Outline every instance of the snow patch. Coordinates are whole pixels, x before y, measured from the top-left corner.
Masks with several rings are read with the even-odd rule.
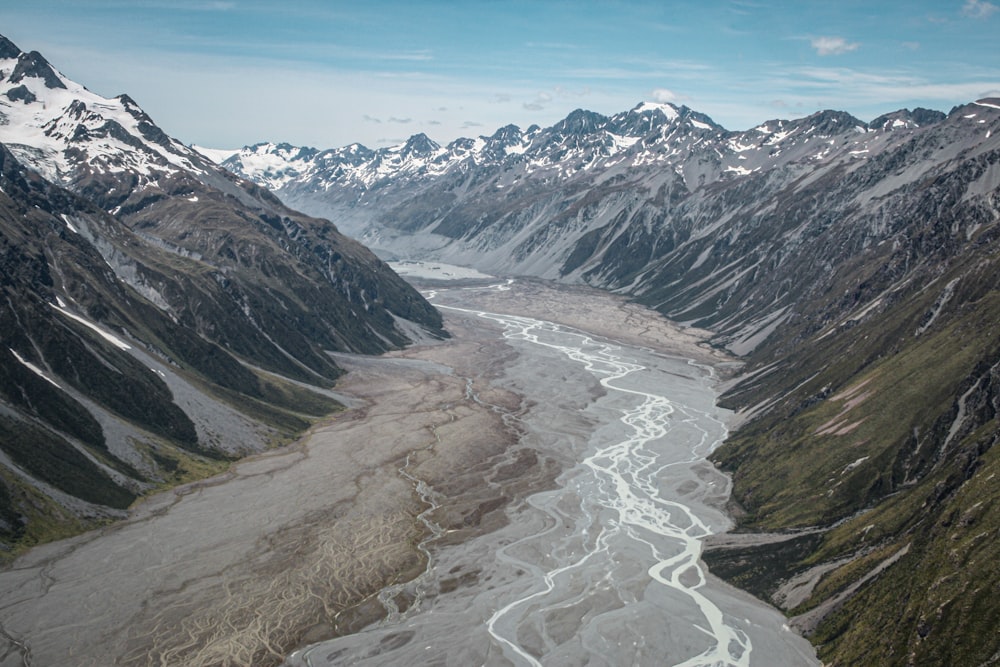
[[[190,147],[216,164],[220,164],[226,160],[240,153],[240,149],[214,149],[193,145]]]
[[[864,456],[847,465],[842,471],[841,474],[842,475],[858,467],[858,466],[869,458],[869,456]]]
[[[67,317],[76,321],[93,330],[109,342],[124,351],[130,350],[131,346],[116,336],[102,329],[96,324],[65,309],[65,307],[60,305],[50,304],[55,309]]]
[[[679,115],[676,109],[672,105],[661,103],[647,102],[643,102],[634,109],[635,112],[640,113],[648,111],[660,111],[670,120],[676,119]]]
[[[40,377],[48,382],[57,388],[62,389],[60,385],[50,378],[37,366],[21,357],[18,352],[11,348],[9,348],[10,351],[20,363]]]

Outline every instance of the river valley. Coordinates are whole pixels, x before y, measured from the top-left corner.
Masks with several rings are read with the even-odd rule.
[[[727,412],[714,406],[719,370],[732,362],[699,345],[699,334],[676,329],[653,313],[606,294],[538,283],[473,281],[427,287],[454,338],[377,358],[337,357],[350,373],[338,387],[349,408],[292,446],[237,463],[227,475],[148,498],[123,524],[35,549],[0,574],[0,623],[6,645],[0,665],[162,665],[667,665],[744,667],[819,664],[810,644],[787,628],[779,612],[713,578],[700,562],[701,538],[727,530],[728,480],[703,458],[726,437]]]

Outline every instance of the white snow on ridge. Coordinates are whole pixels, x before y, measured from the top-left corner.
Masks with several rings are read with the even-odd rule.
[[[146,139],[139,129],[140,121],[133,113],[142,114],[137,108],[124,100],[103,98],[52,69],[66,88],[49,88],[41,78],[27,76],[17,83],[10,83],[9,78],[17,64],[17,59],[0,59],[0,113],[4,121],[0,126],[0,143],[24,146],[15,154],[52,181],[59,182],[69,175],[78,162],[70,159],[65,152],[70,147],[83,149],[87,162],[101,164],[110,170],[121,171],[129,169],[148,177],[154,170],[172,172],[171,166],[183,169],[196,169],[190,159],[194,151],[171,139],[164,145]],[[143,144],[145,150],[140,150],[113,137],[106,128],[109,122],[114,122]],[[7,92],[22,85],[35,99],[31,101],[8,99]]]
[[[59,389],[63,388],[52,379],[46,375],[44,371],[37,366],[21,357],[18,352],[11,348],[9,348],[10,351],[20,363],[40,377]]]
[[[86,326],[123,351],[131,350],[131,346],[116,336],[104,330],[94,323],[65,309],[64,307],[54,304],[49,304],[56,310],[66,316]]]
[[[639,141],[639,137],[623,136],[608,132],[608,135],[612,138],[616,150],[626,150],[637,143]]]
[[[217,164],[220,164],[226,160],[240,153],[240,149],[215,149],[192,145],[191,148],[210,160]]]
[[[650,102],[643,102],[634,109],[635,112],[640,113],[647,111],[660,111],[670,120],[676,119],[679,115],[677,111],[673,106],[669,104]]]
[[[243,149],[238,154],[238,158],[244,172],[252,180],[263,180],[271,187],[276,189],[293,179],[297,175],[292,167],[295,163],[286,159],[279,153],[270,153]]]

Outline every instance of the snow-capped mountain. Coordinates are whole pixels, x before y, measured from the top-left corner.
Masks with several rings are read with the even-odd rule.
[[[387,256],[440,259],[495,272],[533,275],[595,285],[640,297],[674,318],[720,329],[734,351],[749,352],[787,316],[792,292],[768,296],[774,307],[765,314],[743,307],[748,302],[731,299],[720,309],[724,296],[757,270],[761,247],[747,248],[738,239],[761,238],[763,228],[774,230],[768,263],[787,261],[790,249],[814,237],[819,219],[829,219],[831,211],[870,213],[852,206],[857,201],[876,202],[934,172],[955,168],[960,152],[982,152],[997,144],[996,110],[988,100],[945,114],[922,109],[898,111],[865,123],[843,112],[825,111],[795,120],[773,120],[739,133],[726,130],[701,113],[668,104],[644,104],[610,117],[578,110],[550,128],[505,126],[491,136],[457,140],[443,147],[418,134],[400,146],[375,150],[356,145],[330,151],[266,144],[246,148],[222,163],[231,170],[275,190],[282,199],[305,211],[332,216],[341,226]],[[844,228],[839,239],[863,247],[891,234],[887,225],[869,222]],[[833,190],[841,195],[813,217],[783,218],[783,207],[812,206]],[[914,165],[897,173],[888,171],[900,160]],[[828,188],[808,196],[821,182]],[[855,190],[845,193],[845,178]]]
[[[63,76],[37,52],[24,53],[8,40],[0,35],[0,70],[6,74],[0,85],[4,123],[0,126],[0,139],[15,156],[29,164],[52,183],[71,184],[83,178],[90,172],[128,172],[137,176],[139,186],[152,182],[156,174],[168,174],[204,168],[204,160],[199,154],[168,136],[125,94],[108,100]]]
[[[0,314],[0,549],[51,536],[121,511],[140,493],[168,481],[185,481],[218,469],[221,461],[284,441],[309,425],[308,415],[325,414],[337,406],[330,398],[303,386],[328,387],[340,373],[328,351],[376,353],[402,346],[415,336],[442,335],[440,315],[413,289],[359,243],[341,235],[332,223],[290,210],[266,190],[238,178],[165,133],[126,95],[107,100],[65,77],[36,52],[26,53],[0,36],[0,289],[4,296]]]
[[[419,135],[403,146],[372,151],[357,145],[331,152],[259,145],[225,161],[229,168],[277,188],[277,195],[305,210],[327,214],[388,256],[444,260],[490,272],[539,276],[618,291],[679,320],[714,331],[713,343],[745,357],[744,373],[723,398],[748,420],[712,457],[732,473],[740,527],[784,534],[787,540],[705,554],[713,569],[786,609],[794,625],[815,637],[825,664],[988,664],[1000,646],[989,632],[1000,620],[995,594],[999,541],[993,540],[1000,492],[1000,328],[1000,99],[983,99],[943,113],[919,109],[892,112],[866,123],[839,111],[824,111],[801,119],[772,121],[735,133],[686,108],[646,104],[610,117],[579,110],[550,128],[504,127],[495,134],[439,146]]]
[[[453,174],[496,171],[493,187],[503,187],[522,180],[567,181],[587,170],[611,177],[644,166],[675,171],[689,187],[805,159],[822,161],[841,156],[857,158],[886,140],[886,135],[871,128],[887,130],[931,124],[943,118],[943,113],[925,110],[902,111],[879,118],[870,126],[842,112],[825,112],[794,121],[774,120],[744,132],[729,132],[703,114],[670,104],[642,103],[631,110],[608,117],[579,109],[551,128],[505,126],[490,136],[458,139],[442,147],[421,133],[398,146],[373,150],[358,144],[329,150],[263,143],[247,147],[221,160],[225,167],[277,192],[300,196],[309,193],[355,205],[384,195],[382,190],[394,190],[418,182],[433,182]]]
[[[321,276],[322,289],[337,292],[333,302],[342,302],[356,313],[342,322],[319,326],[331,347],[370,352],[404,342],[406,336],[388,314],[373,306],[376,302],[392,309],[392,302],[380,294],[379,279],[388,291],[399,291],[406,303],[392,314],[400,318],[414,317],[436,327],[440,320],[430,306],[413,307],[424,300],[363,248],[338,234],[330,223],[297,214],[254,185],[240,181],[195,150],[168,136],[126,95],[106,100],[64,77],[37,52],[23,53],[7,39],[0,37],[0,141],[20,161],[51,182],[83,196],[118,219],[150,244],[212,265],[233,280],[241,273],[265,269],[284,275],[275,282],[288,281],[279,291],[305,289],[297,281]],[[136,285],[162,304],[170,304],[169,295],[155,293],[155,285]],[[267,331],[260,313],[247,313],[247,325]],[[351,326],[354,319],[364,322],[355,334],[336,331]],[[285,272],[278,269],[287,262],[293,262]]]
[[[1000,99],[984,99],[942,112],[900,109],[866,123],[836,110],[732,132],[685,106],[645,103],[611,117],[580,110],[549,128],[511,126],[441,146],[425,135],[376,151],[357,144],[330,151],[266,143],[233,153],[187,148],[165,134],[128,98],[103,99],[65,78],[41,57],[0,39],[0,373],[0,544],[49,536],[79,521],[120,512],[139,492],[294,433],[332,404],[301,384],[323,384],[337,375],[327,349],[375,352],[403,344],[415,321],[434,331],[441,323],[433,309],[373,256],[327,223],[286,207],[330,217],[389,256],[447,260],[492,272],[540,276],[618,291],[679,321],[713,330],[712,344],[742,356],[745,364],[722,398],[745,422],[711,458],[731,473],[738,527],[772,534],[760,544],[705,552],[713,569],[786,609],[792,624],[813,636],[825,664],[991,664],[1000,650],[996,593],[1000,491],[1000,206]],[[254,182],[245,181],[213,165],[209,157]]]

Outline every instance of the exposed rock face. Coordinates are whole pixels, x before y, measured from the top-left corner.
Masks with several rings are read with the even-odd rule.
[[[107,100],[66,79],[37,53],[24,54],[6,39],[0,44],[0,127],[0,333],[0,546],[30,543],[77,529],[92,519],[116,515],[139,494],[161,484],[205,475],[227,458],[264,449],[303,430],[313,417],[335,410],[338,404],[321,392],[341,374],[328,351],[376,353],[406,345],[415,332],[443,336],[440,316],[420,295],[359,243],[341,235],[331,222],[292,211],[263,188],[233,176],[168,136],[126,95]],[[289,379],[317,387],[315,391],[290,383]]]
[[[266,145],[246,149],[226,163],[308,210],[338,212],[350,228],[388,255],[441,259],[489,270],[583,282],[629,295],[679,321],[715,330],[715,343],[745,358],[744,373],[724,397],[726,405],[743,411],[746,422],[713,457],[734,476],[734,496],[746,530],[789,531],[787,540],[709,554],[714,569],[768,599],[774,594],[817,643],[827,664],[989,664],[1000,650],[998,590],[1000,554],[997,369],[1000,362],[1000,102],[986,98],[943,114],[923,109],[893,111],[866,124],[842,112],[826,111],[792,121],[774,120],[744,132],[728,132],[700,114],[668,105],[644,105],[610,118],[580,110],[549,129],[506,127],[489,137],[466,139],[408,158],[400,148],[371,151],[359,146],[298,154],[286,171],[256,167],[276,152]]]

